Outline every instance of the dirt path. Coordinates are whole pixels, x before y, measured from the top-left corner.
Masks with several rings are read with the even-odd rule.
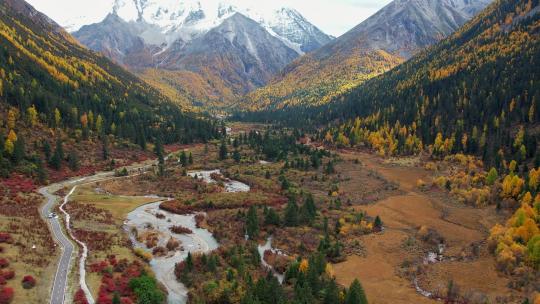
[[[410,166],[385,165],[378,157],[360,152],[348,151],[340,154],[345,161],[360,160],[366,169],[375,171],[387,180],[398,184],[402,194],[393,195],[369,205],[355,205],[353,209],[365,211],[372,216],[379,215],[383,220],[385,229],[383,233],[364,236],[361,240],[366,250],[366,257],[352,256],[344,262],[334,266],[338,283],[349,285],[356,277],[362,282],[371,303],[435,303],[435,300],[424,297],[417,292],[410,278],[398,275],[398,270],[405,261],[420,264],[426,253],[419,249],[414,250],[404,245],[405,241],[416,235],[419,227],[424,226],[435,230],[444,238],[447,248],[444,255],[458,256],[473,243],[485,241],[487,230],[492,224],[492,209],[479,209],[442,201],[435,195],[418,191],[416,185],[417,179],[430,180],[433,173],[421,168]],[[497,276],[493,258],[487,254],[475,261],[469,262],[444,262],[428,265],[426,274],[419,276],[419,286],[430,291],[445,289],[450,279],[486,294],[495,296],[505,292],[506,281]],[[490,283],[484,279],[489,277]]]

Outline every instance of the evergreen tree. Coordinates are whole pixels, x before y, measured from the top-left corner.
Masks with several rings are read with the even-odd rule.
[[[57,153],[62,161],[65,157],[63,149],[63,144],[61,138],[58,138],[56,142],[56,146],[55,153]]]
[[[62,165],[62,162],[64,158],[63,153],[62,141],[59,138],[56,143],[56,148],[50,162],[51,167],[55,169],[56,170],[60,170]]]
[[[23,137],[19,135],[18,139],[15,142],[14,148],[12,156],[13,164],[17,165],[24,160],[26,156],[25,153],[25,145]]]
[[[73,150],[69,153],[68,158],[68,164],[71,171],[78,171],[79,169],[79,158],[75,150]]]
[[[313,196],[311,193],[309,193],[306,198],[304,205],[307,212],[310,218],[310,220],[314,220],[317,214],[317,211]]]
[[[324,290],[323,304],[333,304],[340,303],[339,294],[339,288],[337,284],[334,279],[331,279],[327,284],[325,289]]]
[[[284,224],[289,227],[297,226],[298,224],[298,206],[294,198],[290,198],[286,207],[285,212],[284,220]]]
[[[138,140],[137,140],[142,150],[146,150],[147,143],[146,138],[146,137],[143,131],[142,130],[138,132]]]
[[[194,265],[193,259],[191,253],[192,252],[188,252],[188,254],[185,261],[185,265],[186,265],[185,269],[188,273],[189,272],[193,271]]]
[[[212,254],[208,260],[208,265],[207,267],[209,272],[215,272],[217,269],[218,263],[217,256],[213,255]]]
[[[233,154],[233,158],[236,163],[239,163],[241,159],[241,157],[240,153],[237,149],[235,150],[234,150]]]
[[[383,224],[381,218],[377,215],[374,221],[374,228],[379,231],[382,229]]]
[[[182,151],[180,155],[180,162],[182,166],[182,167],[186,167],[188,163],[188,161],[185,151]]]
[[[290,186],[290,184],[286,177],[284,176],[279,177],[281,178],[281,189],[284,190],[288,190]]]
[[[191,152],[189,154],[188,160],[188,164],[191,165],[193,164],[193,156]]]
[[[325,169],[325,173],[327,174],[331,174],[335,173],[335,171],[333,161],[329,160],[327,164]]]
[[[121,304],[121,299],[118,292],[115,292],[113,297],[112,300],[112,304]]]
[[[259,226],[257,212],[256,208],[252,205],[249,209],[247,214],[246,221],[246,232],[248,236],[251,240],[257,239],[259,232]]]
[[[225,140],[222,140],[221,143],[219,151],[219,158],[220,160],[224,160],[227,159],[228,155],[227,145],[226,144]]]
[[[4,158],[2,151],[0,151],[0,177],[4,178],[8,178],[11,170],[11,165],[8,159]]]
[[[48,141],[46,140],[44,140],[43,143],[43,152],[45,156],[45,161],[48,162],[50,161],[51,157],[52,150],[50,145]],[[0,142],[4,142],[2,141],[0,141]]]
[[[315,299],[313,295],[313,291],[309,284],[303,283],[305,284],[296,284],[294,290],[294,303],[297,304],[310,304],[315,303]]]
[[[103,135],[102,138],[102,158],[103,160],[107,160],[109,157],[109,140],[107,135]]]
[[[165,168],[164,151],[163,145],[161,139],[158,137],[156,141],[154,151],[158,158],[158,175],[160,176],[164,176],[165,172]]]
[[[281,221],[278,213],[276,212],[274,208],[269,208],[266,214],[265,215],[265,225],[272,225],[279,226]]]
[[[367,304],[368,302],[364,291],[358,279],[355,279],[351,284],[349,289],[347,292],[345,300],[345,304]]]
[[[271,175],[269,171],[267,170],[265,173],[265,177],[266,179],[270,179],[271,177]]]
[[[45,170],[43,165],[43,161],[38,157],[37,156],[35,160],[36,168],[36,173],[39,183],[43,184],[46,182],[47,178],[47,174]],[[1,160],[0,163],[1,165]]]

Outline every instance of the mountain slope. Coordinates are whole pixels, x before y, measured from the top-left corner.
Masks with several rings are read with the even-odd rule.
[[[269,107],[279,108],[297,104],[308,104],[312,105],[323,104],[370,78],[386,71],[407,59],[418,50],[430,45],[451,33],[468,20],[492,0],[395,0],[375,14],[348,32],[317,50],[302,57],[292,63],[268,85],[247,96],[239,106],[249,108],[253,110]]]
[[[459,152],[472,153],[482,156],[487,166],[502,168],[513,159],[520,165],[536,155],[536,165],[540,164],[540,157],[537,152],[540,135],[538,131],[540,90],[540,4],[538,0],[498,0],[482,13],[451,36],[387,73],[365,83],[336,99],[334,104],[311,109],[301,107],[289,109],[287,113],[274,113],[281,116],[288,115],[291,122],[298,122],[298,117],[305,117],[316,122],[347,121],[327,134],[327,140],[346,145],[366,144],[385,154],[407,154],[429,145],[436,156]]]
[[[208,73],[223,78],[227,86],[238,92],[245,93],[253,88],[261,86],[290,61],[297,57],[297,53],[285,45],[278,39],[267,32],[254,21],[240,14],[236,13],[225,20],[217,27],[211,30],[203,36],[193,40],[178,49],[173,48],[159,55],[159,67],[166,67],[173,70],[188,70],[203,74]]]
[[[136,0],[132,1],[117,1],[113,11],[100,23],[82,26],[74,35],[81,42],[92,49],[103,53],[110,58],[143,75],[143,77],[167,92],[179,91],[192,102],[209,101],[219,104],[226,100],[231,100],[265,84],[281,69],[304,52],[316,49],[330,41],[331,37],[325,34],[306,20],[300,13],[292,9],[282,8],[269,12],[262,12],[255,8],[237,7],[230,3],[222,1],[149,1]],[[173,76],[171,81],[163,81],[162,77],[155,77],[155,69],[162,70]],[[218,54],[217,49],[226,55]]]
[[[184,113],[174,104],[141,80],[106,58],[86,49],[55,23],[22,0],[7,0],[0,3],[0,44],[2,48],[0,55],[0,109],[3,115],[7,112],[14,113],[15,121],[8,119],[8,123],[0,127],[0,133],[21,132],[32,131],[32,126],[38,124],[43,127],[40,131],[49,128],[63,129],[74,136],[80,133],[85,138],[94,134],[109,134],[126,139],[143,146],[146,141],[160,137],[165,142],[172,142],[212,136],[214,131],[211,124]]]
[[[329,42],[332,38],[321,31],[304,18],[298,11],[290,8],[275,6],[261,8],[254,4],[243,3],[239,4],[232,0],[208,0],[204,1],[192,0],[180,0],[176,1],[164,0],[131,0],[127,1],[111,0],[109,13],[116,15],[130,25],[144,39],[147,44],[159,46],[165,45],[169,46],[178,40],[186,42],[205,34],[210,30],[218,26],[225,20],[237,12],[255,21],[269,32],[300,53],[313,50]],[[89,24],[82,24],[74,34],[78,37],[78,31]],[[67,25],[77,22],[66,20]],[[100,19],[93,23],[101,23]]]

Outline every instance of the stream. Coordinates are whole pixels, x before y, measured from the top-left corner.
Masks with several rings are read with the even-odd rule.
[[[275,254],[282,255],[286,255],[283,253],[278,249],[273,248],[272,245],[272,236],[270,236],[269,238],[268,236],[266,243],[263,245],[258,245],[258,250],[260,257],[262,265],[266,268],[269,269],[278,280],[280,284],[282,284],[284,280],[284,274],[281,274],[278,272],[269,264],[264,260],[264,252],[268,250],[269,250]]]
[[[423,262],[424,265],[434,264],[443,260],[444,259],[443,254],[445,247],[443,244],[439,244],[438,247],[437,252],[432,251],[428,252],[426,256],[424,257]],[[433,293],[423,289],[419,286],[418,278],[415,274],[413,278],[413,283],[415,288],[418,293],[425,297],[430,298],[434,298],[434,297]]]
[[[150,265],[155,274],[157,279],[167,288],[168,294],[168,303],[186,303],[188,291],[184,285],[177,281],[174,272],[175,265],[184,260],[189,252],[205,253],[217,249],[219,245],[210,232],[205,229],[197,228],[195,220],[195,214],[185,215],[174,214],[160,209],[159,206],[163,201],[144,205],[130,212],[125,223],[125,228],[128,232],[134,248],[141,248],[150,253],[152,249],[147,249],[144,243],[139,242],[131,231],[135,227],[139,233],[151,230],[156,231],[161,235],[157,246],[165,246],[169,238],[174,238],[181,242],[181,247],[177,250],[162,257],[155,257],[150,261]],[[169,228],[175,225],[180,225],[192,230],[193,234],[179,234],[171,232]],[[165,216],[164,218],[158,218],[155,214],[161,214]]]
[[[217,181],[212,178],[213,173],[214,174],[222,175],[220,169],[215,170],[211,170],[191,171],[187,173],[190,176],[196,178],[201,179],[207,183],[217,183]],[[249,192],[251,187],[241,182],[225,178],[224,184],[226,193],[227,192],[233,193],[238,192]]]
[[[220,246],[213,236],[208,230],[196,227],[195,214],[181,215],[161,210],[158,206],[164,201],[160,201],[141,206],[129,213],[123,227],[129,235],[133,245],[136,248],[140,248],[148,252],[153,251],[147,248],[145,244],[138,241],[135,235],[132,231],[136,229],[139,234],[148,231],[156,231],[159,235],[159,240],[157,246],[165,246],[168,240],[172,238],[180,241],[181,245],[179,249],[169,252],[166,256],[160,257],[155,257],[150,261],[150,265],[155,274],[157,279],[165,286],[168,292],[168,304],[183,304],[187,302],[188,296],[188,289],[181,283],[176,278],[174,271],[176,264],[183,261],[187,258],[188,252],[195,253],[206,253],[216,249]],[[224,183],[226,192],[249,192],[251,187],[238,181],[226,179]],[[211,174],[220,174],[220,170],[211,170],[207,171],[195,171],[187,173],[193,177],[201,178],[208,183],[213,183],[218,182],[211,178]],[[179,234],[171,232],[170,227],[178,225],[191,229],[192,233],[188,234]],[[156,217],[156,214],[160,214],[160,218]]]

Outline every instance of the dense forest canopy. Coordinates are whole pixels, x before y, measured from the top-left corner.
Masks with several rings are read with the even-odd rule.
[[[400,154],[414,152],[425,145],[433,145],[442,154],[461,151],[480,155],[491,162],[498,162],[505,156],[521,160],[534,156],[537,148],[537,135],[535,129],[539,116],[540,88],[540,49],[539,38],[540,18],[538,0],[498,0],[453,35],[396,68],[359,86],[348,93],[335,98],[334,102],[320,107],[290,107],[284,110],[246,113],[238,115],[244,119],[278,121],[301,125],[319,125],[334,122],[326,140],[345,145],[367,144],[386,154]]]

